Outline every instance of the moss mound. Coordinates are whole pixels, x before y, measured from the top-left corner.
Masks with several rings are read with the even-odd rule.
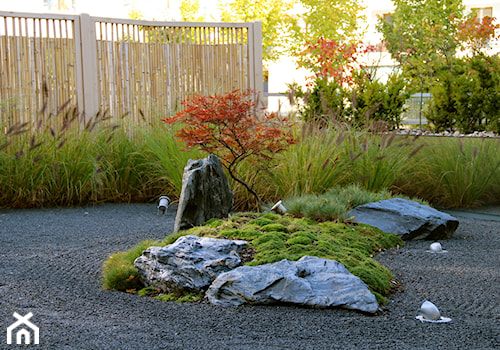
[[[383,295],[387,294],[391,289],[393,277],[390,271],[372,258],[378,252],[404,244],[402,240],[396,235],[385,233],[378,229],[367,225],[350,226],[344,223],[330,222],[318,223],[309,219],[271,214],[247,213],[239,213],[226,220],[210,220],[206,225],[183,231],[168,237],[162,243],[150,244],[164,246],[172,243],[182,235],[192,235],[233,239],[242,239],[247,240],[254,253],[253,259],[245,264],[253,266],[263,264],[276,262],[284,259],[295,261],[306,255],[336,260],[344,264],[349,271],[363,280],[370,288],[380,302],[384,301]],[[144,242],[126,252],[114,254],[104,263],[104,288],[126,291],[133,291],[141,289],[133,262],[151,242]]]

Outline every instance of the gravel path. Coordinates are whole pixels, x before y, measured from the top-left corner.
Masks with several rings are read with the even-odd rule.
[[[200,303],[182,304],[157,300],[119,292],[102,290],[99,281],[102,262],[112,253],[125,250],[146,238],[161,239],[173,228],[173,212],[166,216],[156,215],[155,204],[108,204],[83,208],[11,210],[0,210],[0,349],[16,348],[6,344],[7,327],[15,321],[13,312],[23,315],[32,312],[33,316],[30,320],[40,328],[40,349],[476,349],[500,349],[500,222],[459,217],[460,225],[453,239],[441,242],[447,254],[432,254],[425,251],[431,242],[413,242],[402,248],[383,253],[376,258],[390,269],[403,284],[402,291],[391,295],[389,303],[379,316],[367,316],[353,311],[341,310],[309,309],[285,306],[222,308]],[[422,302],[427,299],[436,304],[444,316],[453,318],[452,323],[444,324],[421,323],[414,318]]]

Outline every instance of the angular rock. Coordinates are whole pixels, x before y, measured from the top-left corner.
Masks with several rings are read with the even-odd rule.
[[[457,219],[448,214],[410,200],[399,198],[392,198],[359,206],[349,212],[347,217],[353,217],[352,221],[359,223],[367,224],[378,228],[385,232],[395,234],[399,236],[404,240],[438,240],[451,238],[456,230],[459,224]]]
[[[233,205],[233,194],[230,188],[228,179],[223,170],[222,161],[213,155],[211,155],[206,158],[197,160],[189,160],[184,170],[181,193],[174,226],[174,232],[192,227],[201,225],[211,218],[227,218],[230,211]]]
[[[271,264],[256,266],[242,266],[219,275],[208,289],[206,295],[212,304],[224,306],[236,306],[247,303],[252,304],[260,304],[289,303],[307,306],[324,308],[329,307],[342,307],[370,313],[375,313],[379,307],[375,297],[369,290],[367,286],[360,278],[353,275],[346,269],[344,265],[336,261],[315,257],[306,256],[295,262],[284,260]]]
[[[195,235],[181,236],[176,242],[164,247],[149,247],[134,262],[134,266],[139,270],[142,281],[147,286],[152,286],[168,293],[179,291],[194,291],[198,292],[206,290],[219,274],[235,268],[241,264],[239,253],[248,242],[240,240],[230,240],[193,236]]]

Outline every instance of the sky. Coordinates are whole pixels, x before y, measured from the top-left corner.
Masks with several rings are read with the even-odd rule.
[[[81,13],[87,13],[93,16],[120,18],[128,18],[130,10],[134,8],[139,10],[144,15],[145,19],[152,20],[179,20],[180,13],[178,9],[181,0],[44,0],[0,0],[0,11],[30,12],[43,13],[51,12],[76,14]],[[217,0],[202,0],[200,3],[203,10],[209,13],[217,13]]]

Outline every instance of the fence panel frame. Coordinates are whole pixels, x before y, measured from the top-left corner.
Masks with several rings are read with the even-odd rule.
[[[99,100],[98,63],[98,39],[96,35],[96,22],[109,22],[126,25],[131,25],[157,27],[193,28],[194,36],[201,38],[206,35],[206,31],[229,30],[234,28],[236,35],[243,35],[236,30],[247,30],[246,43],[241,43],[244,47],[244,51],[237,55],[246,55],[246,86],[250,89],[256,91],[258,100],[263,102],[262,28],[262,24],[258,22],[243,23],[207,22],[172,22],[146,21],[99,17],[94,17],[87,14],[68,15],[54,14],[42,14],[18,12],[10,12],[0,11],[0,18],[19,18],[48,21],[53,20],[64,20],[72,22],[72,32],[74,44],[75,78],[73,76],[74,95],[72,95],[78,105],[78,109],[81,115],[85,116],[83,122],[93,117],[101,108]],[[218,38],[218,45],[227,45],[227,57],[233,56],[230,46],[233,34],[227,34],[227,38]],[[207,83],[198,81],[189,83],[196,87]],[[216,63],[223,64],[220,58],[214,57]],[[241,74],[241,67],[239,73],[233,67],[231,73]],[[5,37],[13,36],[17,33],[5,33]],[[208,79],[207,74],[201,74],[202,79]],[[119,114],[111,117],[120,118]],[[56,109],[60,106],[50,106]],[[167,79],[174,79],[171,75]],[[190,51],[195,53],[195,48]],[[14,98],[19,96],[8,96]],[[60,39],[55,35],[55,39]],[[145,83],[147,79],[143,77]],[[153,92],[149,88],[149,93]],[[0,36],[4,37],[1,32]]]

